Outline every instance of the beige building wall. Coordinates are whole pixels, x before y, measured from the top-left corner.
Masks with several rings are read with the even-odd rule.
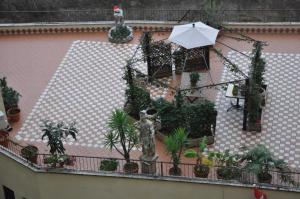
[[[205,184],[162,180],[154,179],[143,179],[119,177],[97,176],[78,174],[68,174],[39,172],[33,171],[27,167],[4,155],[0,152],[0,199],[4,198],[2,186],[3,184],[15,192],[16,199],[22,199],[23,196],[27,199],[97,199],[101,198],[108,199],[124,198],[133,199],[156,199],[160,198],[167,199],[254,199],[251,188],[246,188],[230,186]],[[270,199],[300,199],[300,193],[279,191],[264,190]]]

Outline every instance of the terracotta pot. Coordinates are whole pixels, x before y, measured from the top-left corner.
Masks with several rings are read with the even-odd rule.
[[[173,167],[169,169],[169,175],[177,176],[181,176],[182,172],[183,171],[179,168],[178,167],[176,171],[174,167]]]
[[[76,159],[74,156],[68,156],[67,160],[65,162],[66,165],[69,166],[74,166],[75,163],[74,163]]]
[[[209,174],[210,169],[209,168],[208,166],[204,165],[196,165],[194,168],[194,174],[196,177],[207,178]]]
[[[18,122],[20,119],[20,114],[21,110],[19,108],[13,107],[15,108],[10,108],[7,112],[7,116],[9,121],[12,122]]]
[[[124,173],[131,174],[138,173],[139,169],[139,165],[138,164],[134,162],[129,162],[131,163],[125,163],[124,166],[123,170],[124,168]]]
[[[9,141],[8,138],[9,134],[7,133],[9,132],[3,131],[0,130],[0,145],[1,145],[6,148],[8,148]]]

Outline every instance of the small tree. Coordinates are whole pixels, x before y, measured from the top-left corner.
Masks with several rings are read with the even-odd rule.
[[[65,149],[63,143],[64,140],[69,136],[76,140],[76,136],[78,132],[78,130],[76,127],[76,123],[74,122],[70,123],[69,125],[64,123],[65,122],[60,122],[56,123],[51,121],[43,121],[42,130],[43,134],[42,136],[42,140],[47,137],[48,141],[47,146],[50,146],[50,152],[53,156],[64,155],[65,153]]]
[[[130,153],[132,149],[138,145],[138,136],[136,132],[136,130],[133,123],[129,120],[128,115],[124,112],[120,110],[116,109],[112,114],[111,118],[109,119],[108,126],[110,130],[105,136],[105,146],[107,146],[111,151],[114,147],[114,149],[123,156],[126,161],[126,163],[130,163]],[[121,145],[121,149],[118,148],[119,143]]]
[[[170,169],[170,173],[174,175],[181,175],[181,171],[179,167],[178,166],[180,163],[181,155],[183,150],[187,143],[187,135],[184,128],[178,128],[176,129],[175,129],[173,134],[166,137],[164,141],[166,150],[171,156],[171,160],[173,161],[173,168]]]
[[[250,70],[249,81],[249,91],[247,107],[248,109],[248,127],[250,131],[255,130],[260,131],[260,126],[256,127],[257,123],[260,119],[261,115],[261,99],[260,90],[261,90],[264,83],[264,79],[263,77],[265,70],[265,60],[261,57],[264,43],[260,42],[255,42],[254,44],[254,48],[252,54],[252,58]]]

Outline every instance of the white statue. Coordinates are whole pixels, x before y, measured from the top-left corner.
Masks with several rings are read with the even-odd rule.
[[[114,12],[115,23],[116,27],[118,27],[123,26],[124,22],[123,18],[124,18],[123,10],[118,6],[114,6],[113,10]]]

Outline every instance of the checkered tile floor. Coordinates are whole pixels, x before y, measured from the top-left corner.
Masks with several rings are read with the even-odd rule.
[[[216,138],[215,149],[220,150],[230,149],[237,152],[241,146],[252,146],[259,143],[266,145],[272,151],[276,157],[284,159],[293,167],[300,168],[300,54],[272,53],[263,53],[267,63],[265,78],[268,88],[268,93],[267,100],[262,122],[263,124],[261,133],[242,132],[242,124],[243,112],[238,110],[226,111],[230,104],[230,99],[225,98],[225,91],[219,91],[216,102],[218,112],[216,132]],[[244,56],[236,52],[230,52],[228,56],[235,63],[247,74],[250,61]],[[237,79],[225,68],[223,73],[221,82]]]
[[[125,83],[122,78],[124,74],[124,67],[127,61],[133,54],[136,48],[136,45],[125,44],[119,45],[108,43],[85,41],[75,41],[69,50],[45,90],[16,136],[16,139],[33,142],[41,142],[41,129],[40,127],[42,120],[63,121],[69,122],[76,120],[79,131],[78,139],[75,143],[74,140],[68,140],[66,144],[89,147],[103,147],[104,135],[107,131],[107,121],[110,116],[113,109],[123,107],[125,96]],[[164,97],[168,89],[154,86],[148,86],[152,98]],[[134,66],[141,71],[146,72],[146,66],[142,61]],[[140,50],[137,56],[141,56]],[[164,81],[170,81],[170,79],[164,79]]]

